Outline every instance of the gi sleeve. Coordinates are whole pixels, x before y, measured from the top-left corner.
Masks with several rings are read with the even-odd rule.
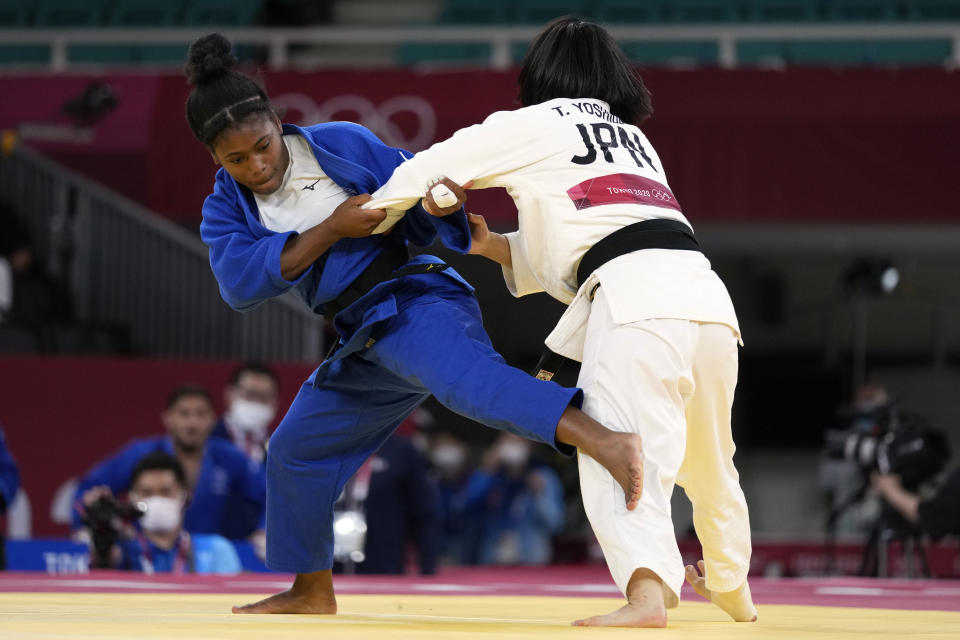
[[[387,207],[365,205],[365,208],[388,208],[388,219],[400,218],[399,229],[405,238],[421,246],[429,246],[438,235],[445,246],[462,253],[469,251],[471,238],[465,213],[462,209],[448,216],[436,217],[426,212],[419,201],[425,189],[418,196]],[[351,123],[338,123],[338,135],[336,140],[327,140],[328,144],[342,145],[349,141],[349,152],[354,162],[360,163],[377,177],[379,186],[388,181],[398,166],[402,166],[414,156],[408,151],[386,145],[374,134],[364,127]]]
[[[497,178],[534,162],[542,155],[542,141],[538,140],[532,127],[523,125],[529,116],[520,112],[500,112],[490,116],[483,123],[462,129],[447,140],[433,145],[397,167],[390,179],[373,194],[374,199],[364,206],[368,208],[403,209],[415,206],[426,192],[428,185],[438,176],[446,176],[461,185],[473,180],[475,189],[497,186]]]
[[[512,268],[502,267],[504,280],[508,289],[513,296],[519,297],[544,291],[542,287],[536,278],[527,258],[520,231],[505,234],[510,247]]]
[[[287,242],[297,232],[269,233],[263,237],[256,237],[246,223],[244,211],[235,196],[228,195],[222,181],[218,179],[213,193],[206,200],[203,207],[203,219],[200,230],[202,240],[208,246],[211,268],[218,283],[221,296],[233,308],[239,311],[252,310],[270,298],[278,296],[295,286],[311,272],[313,265],[309,267],[297,278],[291,281],[284,278],[281,272],[281,254]]]

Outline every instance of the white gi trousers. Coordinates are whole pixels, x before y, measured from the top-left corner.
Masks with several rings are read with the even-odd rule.
[[[750,563],[751,545],[748,511],[733,461],[735,448],[731,432],[731,411],[738,370],[738,338],[730,326],[674,319],[651,319],[621,324],[614,323],[602,286],[593,300],[588,322],[579,381],[585,395],[583,411],[610,429],[640,434],[644,453],[644,489],[637,509],[627,512],[623,490],[610,474],[594,460],[581,452],[578,460],[583,503],[616,585],[625,593],[631,576],[637,568],[648,568],[662,578],[666,605],[670,608],[677,606],[684,577],[684,568],[672,526],[670,498],[676,483],[683,487],[693,506],[694,526],[703,548],[707,588],[720,592],[734,591],[745,582]]]

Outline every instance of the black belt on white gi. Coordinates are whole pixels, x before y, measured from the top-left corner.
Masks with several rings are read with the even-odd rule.
[[[690,227],[679,221],[664,219],[650,219],[621,228],[600,240],[585,253],[577,270],[577,282],[579,288],[596,269],[617,257],[639,250],[652,248],[700,251],[700,246]],[[535,377],[542,380],[552,380],[567,359],[545,346],[539,361],[531,373]]]

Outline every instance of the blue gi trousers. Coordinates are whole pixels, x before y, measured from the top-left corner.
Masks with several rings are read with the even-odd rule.
[[[407,416],[431,394],[449,409],[487,425],[556,447],[555,429],[568,404],[581,405],[582,392],[536,379],[508,365],[493,348],[482,324],[479,307],[471,293],[459,284],[435,278],[429,288],[399,287],[380,304],[377,319],[362,341],[363,347],[325,363],[305,382],[269,443],[267,462],[267,566],[281,572],[306,573],[330,569],[333,563],[333,507],[346,482]],[[371,327],[368,312],[363,326]]]

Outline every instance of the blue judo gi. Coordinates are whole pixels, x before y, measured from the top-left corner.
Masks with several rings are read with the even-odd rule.
[[[581,391],[537,380],[506,364],[489,342],[471,286],[450,268],[381,282],[335,317],[341,347],[309,376],[269,442],[267,462],[267,566],[278,571],[305,573],[328,569],[333,565],[333,506],[348,479],[410,413],[431,394],[449,408],[493,428],[501,429],[556,447],[555,428],[567,405],[581,403]],[[262,226],[253,194],[221,169],[217,173],[214,191],[204,202],[201,236],[209,249],[211,266],[225,301],[237,310],[248,310],[291,289],[318,315],[386,248],[411,242],[426,247],[438,236],[445,245],[461,253],[470,250],[469,228],[464,211],[442,218],[431,216],[419,205],[409,210],[390,234],[341,239],[293,282],[282,277],[279,257],[292,232],[276,233]],[[410,154],[386,145],[359,124],[336,122],[301,128],[284,124],[284,134],[301,134],[309,143],[324,173],[350,194],[373,193]],[[441,261],[432,255],[418,255],[407,264]]]

